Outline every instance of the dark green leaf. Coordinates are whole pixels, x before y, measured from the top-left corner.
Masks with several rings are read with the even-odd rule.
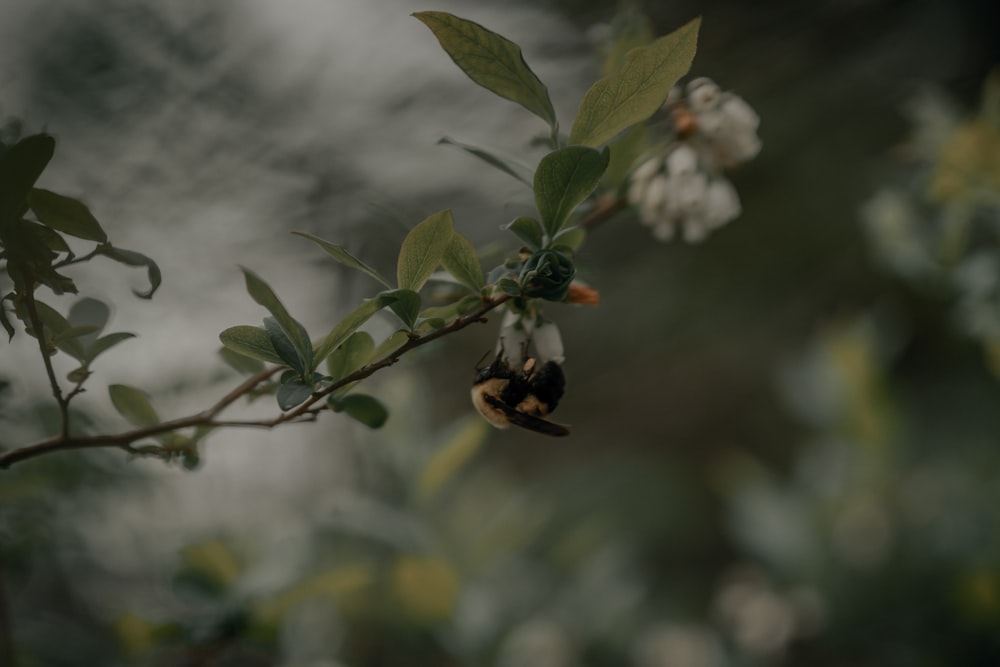
[[[334,381],[338,381],[359,369],[372,360],[375,349],[374,341],[369,333],[357,330],[332,352],[327,359],[327,369]]]
[[[453,60],[473,81],[500,96],[518,103],[547,122],[554,130],[557,126],[556,116],[547,89],[525,62],[518,45],[478,24],[444,12],[425,11],[412,14],[431,29],[444,49]]]
[[[458,316],[469,312],[483,302],[479,296],[468,295],[457,301],[444,306],[440,306],[427,308],[422,311],[419,316],[421,320],[440,319],[446,323],[449,322]]]
[[[239,354],[270,363],[285,364],[274,349],[269,336],[263,328],[246,325],[240,325],[223,330],[220,335],[220,339],[225,347]]]
[[[284,384],[278,389],[277,396],[277,402],[281,411],[287,411],[299,405],[308,399],[313,394],[313,386],[305,383],[300,380],[294,380]]]
[[[51,135],[39,134],[24,138],[0,155],[0,229],[12,224],[25,210],[29,193],[54,154],[55,140]]]
[[[148,397],[143,391],[127,385],[119,384],[113,384],[108,387],[109,393],[112,403],[118,412],[127,420],[134,425],[140,427],[150,426],[160,423],[159,418],[149,401]]]
[[[349,267],[357,269],[369,275],[390,289],[392,286],[382,275],[373,268],[364,262],[356,258],[339,245],[331,243],[309,234],[302,232],[292,232],[292,233],[312,241],[321,247],[326,253],[339,262]]]
[[[370,395],[362,394],[350,394],[340,398],[331,398],[327,400],[334,412],[344,413],[372,429],[377,429],[383,426],[388,418],[388,411],[382,403]]]
[[[142,292],[133,289],[134,294],[141,298],[150,299],[161,284],[161,274],[158,266],[152,259],[140,253],[107,245],[101,245],[96,249],[98,253],[120,263],[130,266],[146,268],[150,289]]]
[[[315,348],[314,358],[317,364],[324,360],[331,352],[343,342],[363,324],[377,312],[396,299],[388,293],[382,293],[371,299],[365,301],[341,321]]]
[[[456,147],[482,160],[488,164],[520,181],[531,188],[532,170],[528,166],[507,158],[502,158],[485,149],[453,140],[448,137],[443,137],[437,143]]]
[[[285,364],[296,371],[299,376],[304,377],[309,370],[292,342],[275,319],[271,317],[264,318],[264,319],[265,330],[270,340],[272,347]]]
[[[479,257],[474,247],[467,237],[455,231],[442,257],[441,262],[445,269],[461,283],[474,291],[479,292],[484,286],[483,273]]]
[[[451,210],[444,210],[430,216],[414,227],[404,239],[399,254],[397,269],[398,288],[419,291],[431,274],[437,269],[454,233]]]
[[[245,276],[247,293],[260,305],[264,306],[273,317],[277,325],[291,343],[301,366],[311,370],[312,352],[312,346],[308,336],[303,327],[290,315],[273,290],[267,283],[251,270],[241,267]],[[282,350],[275,344],[275,350],[282,356]],[[286,362],[294,368],[297,366],[286,359]]]
[[[225,363],[238,372],[247,375],[254,375],[264,370],[265,366],[260,360],[248,357],[242,354],[238,353],[227,347],[223,347],[219,349],[219,353]]]
[[[539,222],[533,218],[526,216],[520,216],[503,228],[511,231],[534,249],[540,249],[544,242],[544,233]]]
[[[584,146],[571,145],[548,154],[541,161],[535,175],[534,183],[536,204],[540,212],[544,228],[550,238],[558,232],[574,209],[590,195],[599,183],[609,161],[609,153],[607,149],[600,151]]]
[[[89,364],[101,354],[116,345],[124,341],[135,337],[135,334],[127,332],[116,332],[105,335],[99,338],[86,349],[86,353],[84,361]]]
[[[82,202],[44,189],[34,188],[29,193],[28,200],[30,208],[41,222],[55,230],[83,239],[103,243],[107,242],[107,235],[91,212]]]
[[[516,297],[521,296],[521,288],[519,283],[514,279],[505,277],[500,279],[496,285],[506,294]]]
[[[387,292],[384,294],[395,298],[388,304],[390,308],[408,328],[412,329],[420,310],[421,300],[420,295],[411,290],[403,289]]]
[[[0,300],[0,324],[8,335],[8,342],[11,341],[15,334],[15,329],[12,322],[10,321],[5,304]]]
[[[23,224],[31,225],[34,229],[37,237],[43,241],[48,249],[56,253],[65,253],[69,256],[73,256],[72,251],[63,237],[55,230],[40,224],[25,220],[21,220]]]
[[[620,70],[594,84],[581,101],[569,138],[569,143],[596,147],[606,142],[629,126],[647,119],[662,105],[672,87],[689,69],[695,53],[700,22],[699,18],[646,46],[635,48],[629,51]]]

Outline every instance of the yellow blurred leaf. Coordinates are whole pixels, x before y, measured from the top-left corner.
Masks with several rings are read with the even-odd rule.
[[[980,192],[1000,192],[1000,132],[997,128],[977,119],[959,127],[943,147],[931,181],[930,193],[933,200],[940,202],[970,198]]]
[[[437,449],[421,472],[417,484],[417,496],[425,500],[433,497],[450,478],[473,457],[483,443],[488,432],[488,424],[477,417],[470,417],[460,427],[453,437]]]
[[[125,613],[118,617],[115,623],[115,630],[124,652],[132,658],[136,657],[152,645],[155,633],[155,627],[150,623],[131,613]]]
[[[242,570],[242,566],[230,549],[219,540],[212,540],[187,547],[182,552],[182,557],[187,568],[207,577],[226,588],[235,580]]]
[[[453,612],[460,584],[459,576],[449,564],[442,560],[433,558],[416,556],[402,556],[394,563],[390,574],[391,590],[405,613],[415,620],[430,622],[442,621],[450,618]]]

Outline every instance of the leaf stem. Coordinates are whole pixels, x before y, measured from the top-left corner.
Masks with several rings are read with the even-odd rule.
[[[58,404],[60,413],[60,433],[62,438],[67,438],[69,431],[69,414],[68,409],[69,401],[73,394],[68,398],[64,396],[55,374],[50,355],[46,347],[43,325],[37,309],[33,294],[33,289],[25,290],[25,305],[34,330],[50,385],[52,393]]]

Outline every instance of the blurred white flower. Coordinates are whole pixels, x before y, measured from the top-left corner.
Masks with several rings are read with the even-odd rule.
[[[534,618],[521,623],[512,630],[500,646],[497,664],[501,667],[569,667],[575,664],[575,649],[572,641],[562,625],[549,618]]]
[[[706,627],[689,624],[662,624],[646,630],[637,640],[633,653],[633,664],[637,667],[725,667],[727,663],[726,655],[720,640],[713,631]]]
[[[670,241],[679,231],[687,242],[700,242],[712,231],[739,216],[742,208],[736,190],[721,172],[754,157],[762,149],[758,134],[759,116],[741,97],[721,89],[712,80],[702,77],[691,81],[683,92],[678,86],[673,89],[663,108],[673,114],[676,135],[663,154],[647,160],[632,172],[627,201],[638,208],[640,222],[651,227],[656,240]]]
[[[709,232],[738,217],[741,211],[738,195],[730,182],[721,175],[712,176],[700,170],[698,156],[690,146],[681,143],[664,158],[654,158],[643,163],[633,174],[627,200],[638,208],[640,222],[651,227],[655,238],[662,241],[671,240],[679,227],[686,241],[695,242],[703,240]]]

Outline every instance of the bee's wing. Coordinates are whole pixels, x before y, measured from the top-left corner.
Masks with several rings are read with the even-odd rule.
[[[515,409],[492,395],[484,395],[484,400],[490,405],[505,414],[513,425],[551,436],[566,436],[571,433],[566,426],[545,420]]]

